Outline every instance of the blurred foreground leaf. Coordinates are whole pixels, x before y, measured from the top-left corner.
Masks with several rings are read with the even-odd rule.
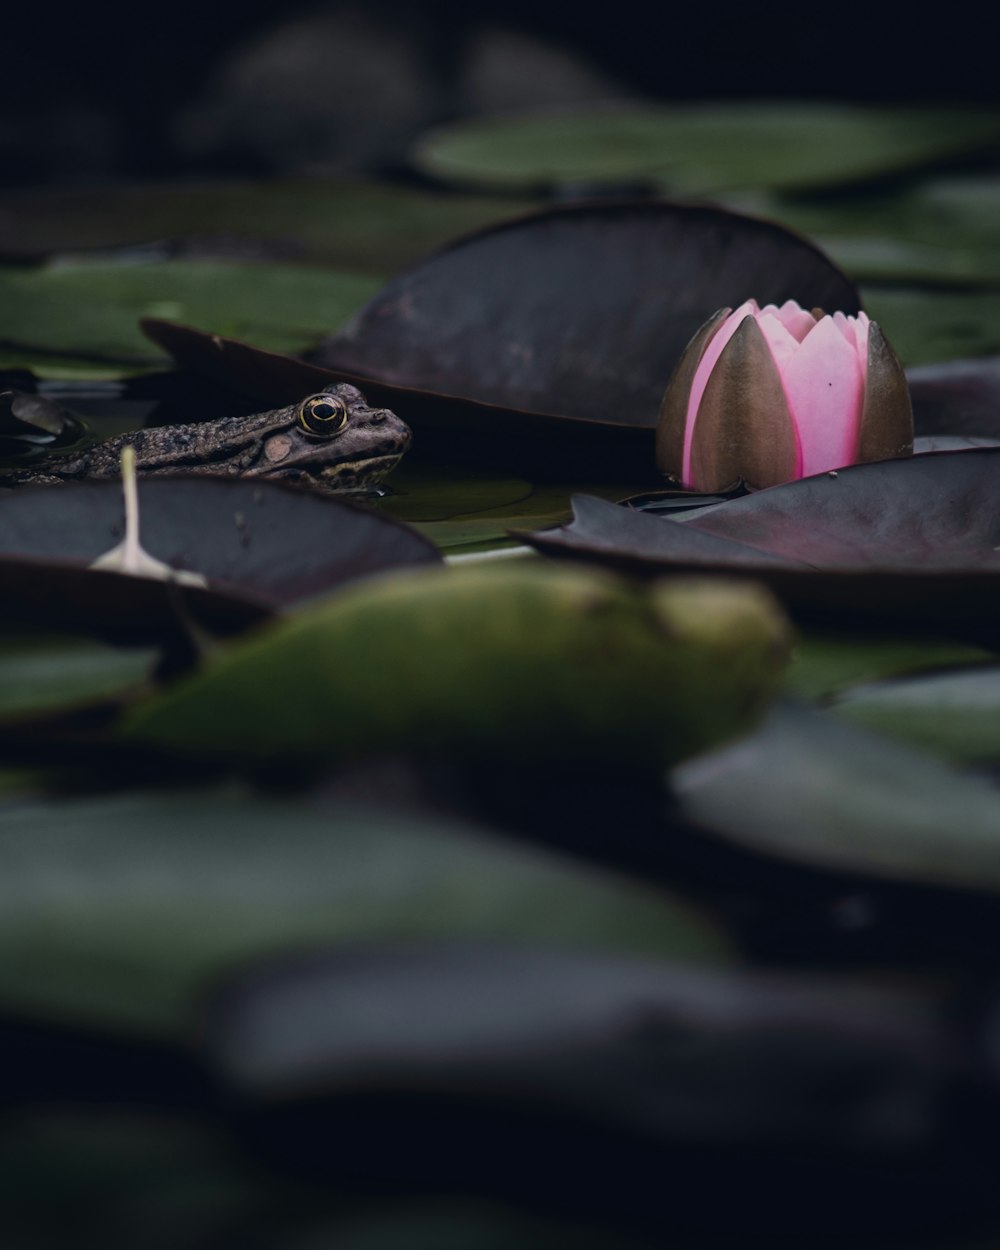
[[[186,1027],[195,997],[210,979],[249,960],[315,943],[338,944],[423,937],[499,937],[713,960],[726,957],[726,944],[697,914],[660,893],[468,827],[349,809],[316,810],[302,804],[206,793],[154,793],[72,802],[24,803],[6,808],[0,831],[0,1012],[170,1034]]]

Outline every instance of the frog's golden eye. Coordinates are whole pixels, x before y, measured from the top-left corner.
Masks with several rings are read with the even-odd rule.
[[[301,404],[298,415],[299,425],[306,433],[314,437],[325,438],[331,437],[341,432],[347,424],[348,410],[344,401],[334,395],[320,394],[309,397]]]

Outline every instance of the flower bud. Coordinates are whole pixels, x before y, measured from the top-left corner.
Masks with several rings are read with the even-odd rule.
[[[912,453],[913,425],[909,394],[901,364],[876,324],[862,312],[855,316],[806,311],[791,299],[780,307],[748,301],[735,310],[721,309],[694,336],[677,365],[661,403],[657,437],[657,464],[660,470],[689,488],[707,492],[725,491],[742,483],[756,489],[854,464]]]

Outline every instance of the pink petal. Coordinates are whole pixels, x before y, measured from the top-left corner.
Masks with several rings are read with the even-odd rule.
[[[857,317],[853,319],[857,354],[863,376],[867,374],[868,343],[870,319],[864,312],[860,312]]]
[[[777,316],[777,312],[772,304],[769,309],[763,309],[757,319],[758,324],[767,342],[780,374],[786,363],[799,348],[799,342]]]
[[[816,319],[809,311],[802,309],[796,300],[788,300],[779,308],[775,310],[777,317],[789,332],[800,343],[814,327],[816,323]]]
[[[692,382],[685,426],[683,461],[683,481],[689,481],[691,473],[691,446],[695,419],[708,379],[724,348],[744,318],[749,315],[756,315],[759,310],[756,300],[751,299],[742,304],[724,321],[707,347],[696,371]]]
[[[841,329],[830,316],[819,322],[784,368],[782,380],[799,437],[802,456],[802,475],[807,476],[853,463],[857,451],[864,390],[864,372],[858,359],[856,345],[848,343]]]
[[[853,319],[847,317],[843,312],[835,312],[832,316],[833,322],[853,351],[856,351],[856,340],[854,328]]]

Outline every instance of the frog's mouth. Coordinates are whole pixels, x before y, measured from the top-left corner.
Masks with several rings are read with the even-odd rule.
[[[355,453],[332,463],[328,460],[302,463],[282,468],[278,466],[260,476],[306,483],[321,491],[357,491],[366,489],[378,482],[396,467],[403,456],[406,448],[378,451],[364,457]]]

